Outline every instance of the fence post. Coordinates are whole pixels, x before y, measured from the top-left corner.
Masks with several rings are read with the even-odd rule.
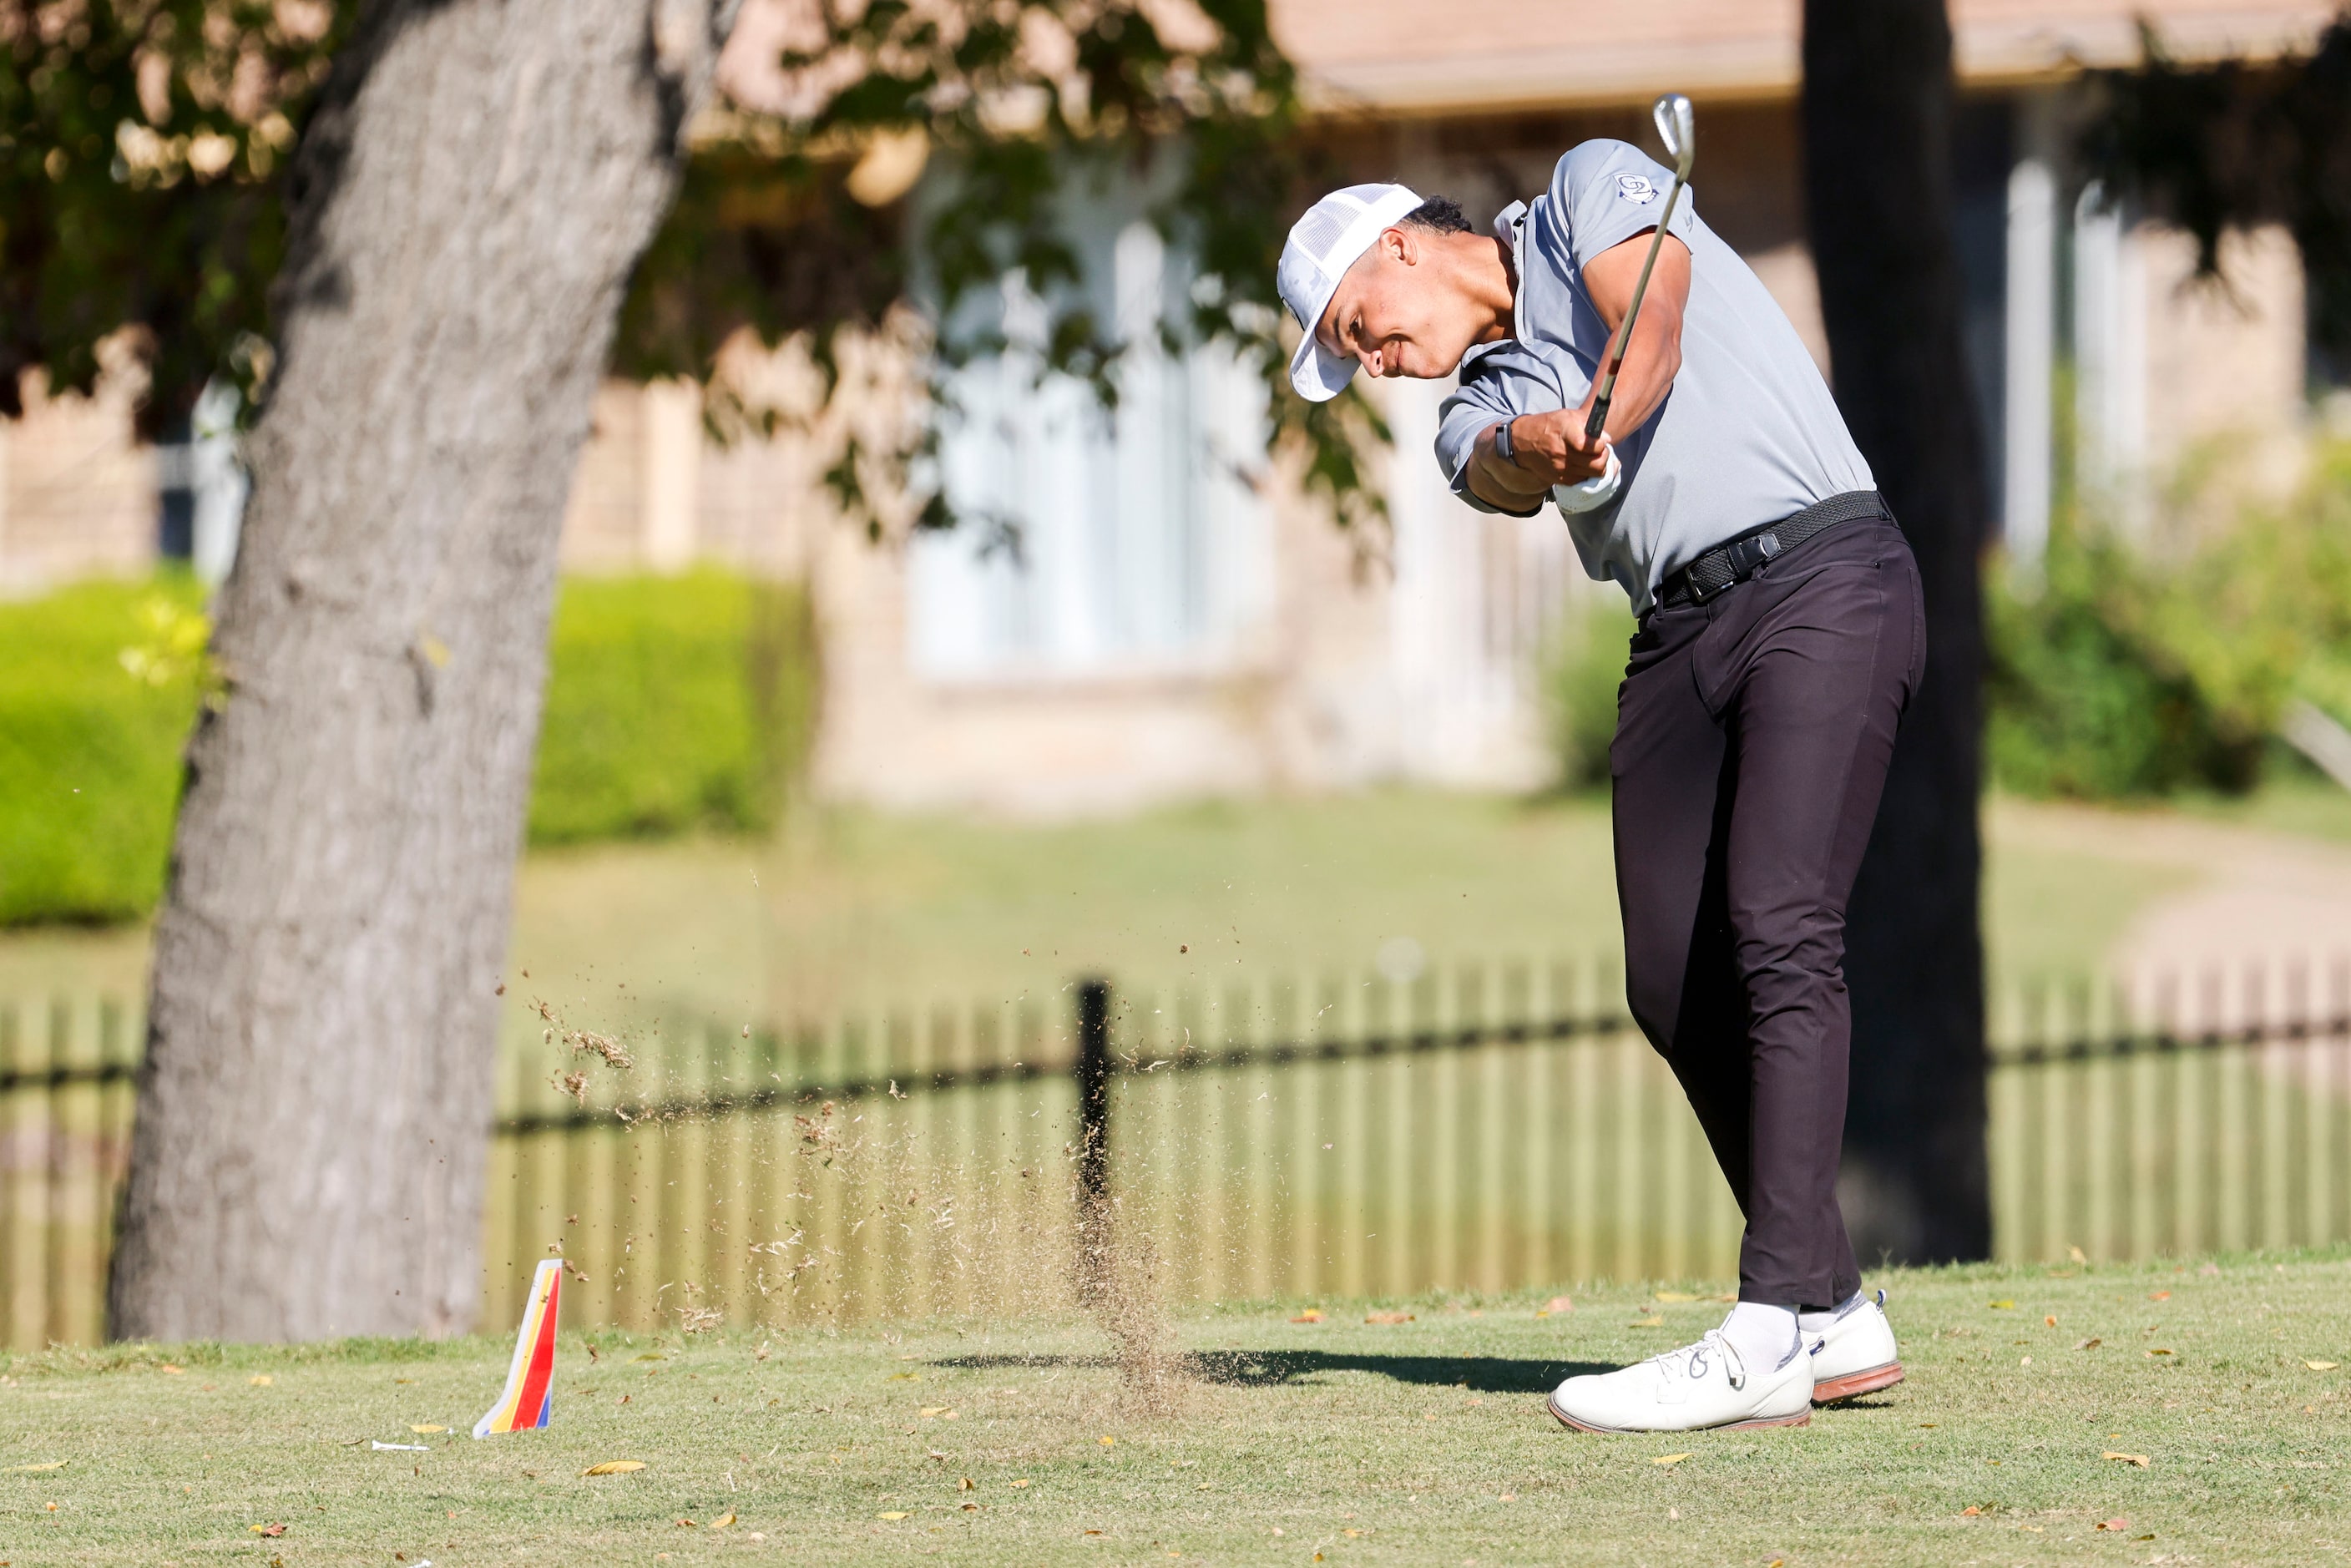
[[[1080,1130],[1077,1152],[1077,1285],[1081,1303],[1092,1308],[1107,1299],[1111,1281],[1111,1217],[1109,1200],[1110,1071],[1109,1023],[1111,988],[1105,979],[1088,977],[1076,985],[1077,1048],[1074,1069]]]

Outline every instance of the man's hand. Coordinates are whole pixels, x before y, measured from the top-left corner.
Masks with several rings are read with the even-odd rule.
[[[1501,424],[1489,425],[1477,439],[1470,465],[1470,489],[1482,500],[1505,511],[1524,512],[1535,505],[1556,485],[1572,485],[1602,476],[1606,470],[1607,439],[1587,443],[1583,432],[1585,414],[1578,410],[1524,414],[1510,422],[1513,447],[1512,459],[1506,461],[1497,453],[1497,442]]]

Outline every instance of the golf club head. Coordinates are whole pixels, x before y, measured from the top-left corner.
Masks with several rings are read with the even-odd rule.
[[[1694,110],[1689,99],[1678,92],[1661,96],[1653,106],[1653,120],[1668,155],[1674,161],[1678,177],[1687,179],[1694,162],[1695,143]]]

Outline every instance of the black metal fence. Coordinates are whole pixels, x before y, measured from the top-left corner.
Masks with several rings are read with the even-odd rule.
[[[1606,966],[1504,964],[1426,974],[1144,994],[1083,982],[1055,997],[878,1015],[760,1034],[702,1027],[632,1038],[634,1071],[563,1092],[563,1042],[512,1056],[496,1134],[484,1243],[486,1322],[509,1316],[532,1262],[559,1248],[574,1272],[565,1308],[573,1322],[812,1322],[1060,1308],[1141,1271],[1165,1301],[1498,1288],[1593,1278],[1727,1278],[1734,1262],[1740,1218],[1670,1076],[1628,1024]],[[2026,983],[1995,998],[1991,1134],[1998,1254],[2011,1258],[2111,1257],[2351,1239],[2351,969],[2277,965],[2133,985]],[[15,1346],[99,1338],[103,1274],[126,1150],[138,1030],[119,1005],[0,1009],[0,1332]]]

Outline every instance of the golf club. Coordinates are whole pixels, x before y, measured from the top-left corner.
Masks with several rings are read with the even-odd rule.
[[[1584,431],[1587,442],[1599,438],[1604,425],[1617,377],[1662,242],[1667,232],[1678,199],[1695,160],[1694,110],[1687,96],[1674,92],[1659,98],[1653,106],[1653,119],[1669,157],[1674,158],[1676,168],[1646,259],[1624,319],[1612,339],[1596,383],[1594,402]]]

